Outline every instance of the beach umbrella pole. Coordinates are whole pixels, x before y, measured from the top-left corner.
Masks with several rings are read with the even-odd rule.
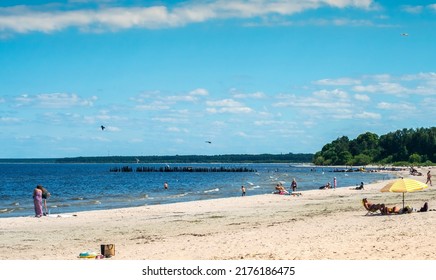
[[[403,191],[403,210],[405,207],[404,198],[405,194]]]

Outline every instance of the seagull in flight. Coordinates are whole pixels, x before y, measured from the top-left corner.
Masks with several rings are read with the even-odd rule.
[[[410,35],[407,33],[402,33],[401,36],[405,36],[406,37]]]
[[[101,130],[104,130],[105,128],[105,126],[101,125]]]

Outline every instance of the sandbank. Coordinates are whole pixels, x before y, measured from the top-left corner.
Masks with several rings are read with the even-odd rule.
[[[383,193],[379,191],[388,181],[382,181],[365,186],[365,190],[353,190],[347,187],[337,189],[304,191],[301,196],[293,196],[266,194],[262,195],[239,197],[109,210],[70,213],[66,216],[37,218],[31,217],[0,218],[0,260],[76,260],[82,251],[100,251],[100,244],[115,244],[116,254],[111,259],[96,260],[82,259],[84,261],[140,260],[348,260],[436,260],[436,211],[398,215],[367,215],[360,201],[366,196],[371,202],[402,206],[402,194],[392,193]],[[427,200],[430,208],[436,208],[436,189],[430,186],[427,190],[405,194],[406,204],[419,209]],[[398,175],[416,179],[425,182],[427,168],[422,168],[423,176],[411,176],[404,172]]]

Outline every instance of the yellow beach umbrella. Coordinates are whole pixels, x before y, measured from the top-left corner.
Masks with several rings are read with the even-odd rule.
[[[412,179],[405,178],[401,178],[396,180],[389,183],[381,189],[381,192],[390,192],[403,193],[403,209],[404,207],[404,193],[409,192],[419,191],[424,189],[428,187],[426,184],[416,180]]]

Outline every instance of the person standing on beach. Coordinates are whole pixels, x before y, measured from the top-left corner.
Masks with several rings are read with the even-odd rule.
[[[427,179],[426,184],[430,183],[431,187],[432,185],[431,176],[432,176],[430,172],[430,169],[427,173]]]
[[[39,185],[36,187],[42,191],[43,208],[44,206],[45,212],[43,214],[44,216],[48,215],[47,199],[49,198],[51,194],[49,193],[47,189],[40,185]]]
[[[246,189],[243,185],[241,186],[242,196],[244,196],[246,195]]]
[[[33,193],[34,207],[35,213],[35,217],[39,218],[41,217],[43,213],[42,206],[42,190],[38,188],[39,184],[34,190]]]
[[[297,187],[297,183],[295,178],[293,178],[293,182],[292,180],[291,187],[293,192],[296,191]]]
[[[333,188],[336,189],[337,185],[337,181],[336,177],[334,177],[333,182]]]

